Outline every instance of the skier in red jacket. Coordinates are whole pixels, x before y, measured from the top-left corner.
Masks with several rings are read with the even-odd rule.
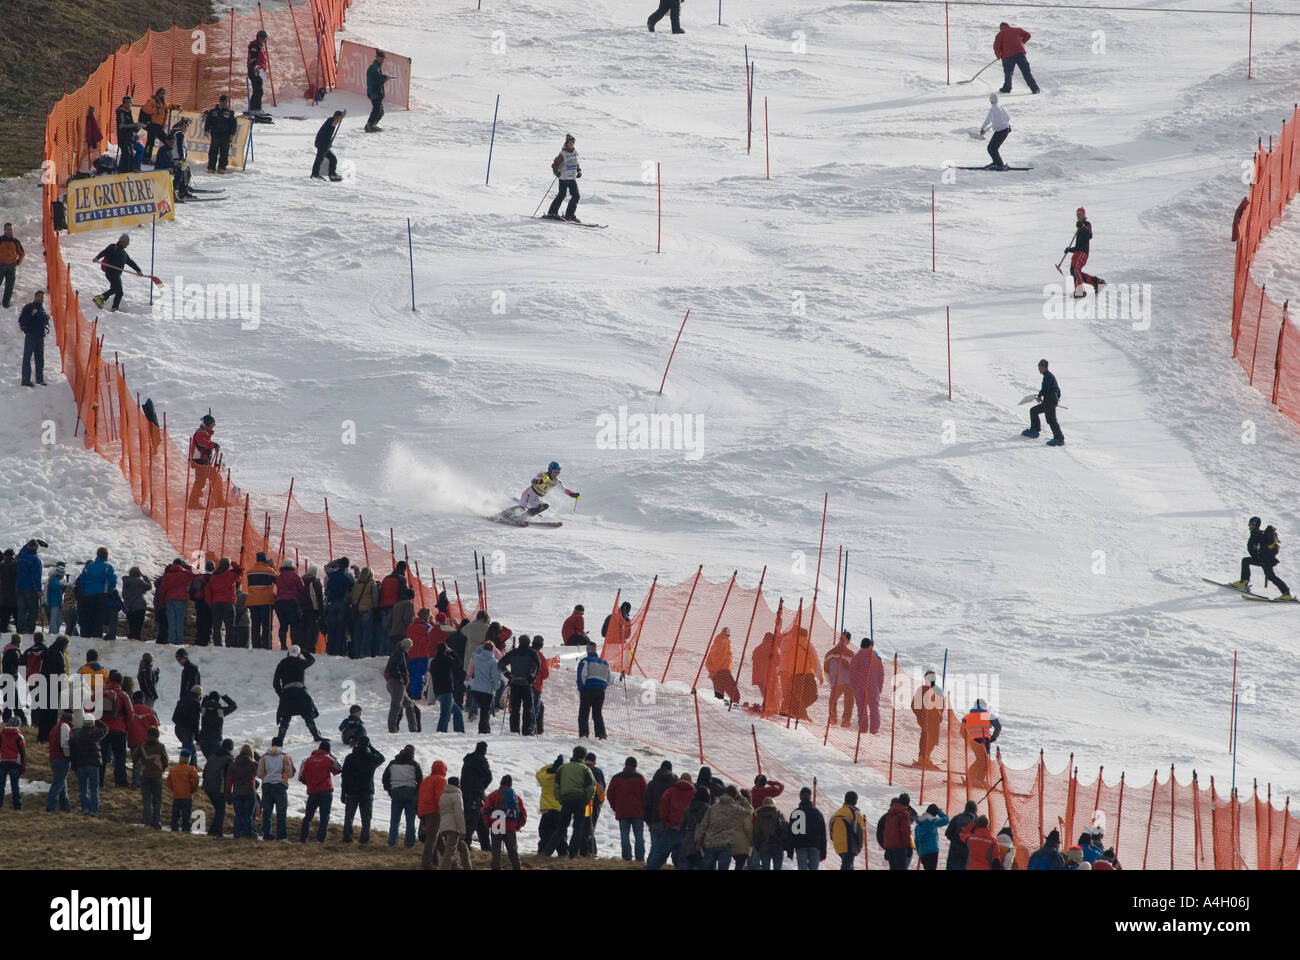
[[[1029,32],[1002,21],[993,45],[995,56],[1001,59],[1004,71],[1004,83],[999,92],[1004,94],[1011,93],[1013,69],[1018,65],[1025,81],[1033,94],[1039,93],[1039,88],[1032,74],[1025,52],[1025,43],[1032,38]]]

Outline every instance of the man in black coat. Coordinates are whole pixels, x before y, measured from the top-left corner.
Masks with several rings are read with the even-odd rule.
[[[205,131],[209,137],[209,146],[207,168],[208,172],[226,173],[228,162],[230,145],[237,132],[237,119],[235,113],[229,106],[227,95],[220,95],[218,104],[205,112],[203,122]]]
[[[975,802],[968,800],[963,811],[952,818],[945,830],[945,837],[950,841],[945,868],[947,870],[966,870],[969,852],[966,843],[961,840],[961,835],[966,826],[974,821],[978,814],[978,808]]]
[[[516,646],[502,657],[498,664],[499,668],[509,676],[510,709],[509,727],[512,734],[521,732],[519,713],[523,712],[522,735],[527,736],[533,734],[533,699],[534,683],[540,670],[540,659],[538,653],[532,649],[530,637],[521,636]]]
[[[319,713],[305,686],[305,672],[314,662],[314,656],[309,652],[302,650],[294,644],[277,666],[273,679],[273,689],[280,696],[277,710],[278,736],[284,738],[291,720],[295,716],[301,716],[315,741],[323,740],[314,722]]]
[[[124,292],[121,282],[122,271],[126,266],[130,266],[139,277],[144,276],[140,268],[129,256],[126,249],[130,241],[129,235],[123,233],[116,242],[108,246],[92,259],[102,263],[102,268],[109,282],[109,289],[93,298],[95,305],[102,309],[109,295],[114,298],[110,310],[115,313],[119,308]]]
[[[18,324],[24,335],[24,344],[21,368],[22,385],[32,387],[33,361],[35,369],[35,384],[46,385],[43,378],[44,358],[44,340],[49,330],[50,319],[43,306],[44,292],[39,290],[35,294],[32,302],[23,307],[19,317]]]
[[[183,648],[175,650],[175,658],[182,669],[179,695],[182,696],[193,687],[201,684],[201,678],[199,669],[188,657],[187,651]]]
[[[341,791],[345,806],[343,842],[351,844],[354,818],[359,808],[361,816],[361,828],[359,841],[362,845],[369,843],[374,791],[373,777],[376,770],[384,761],[384,757],[370,743],[369,738],[363,736],[356,741],[351,751],[342,764]]]
[[[1042,379],[1040,390],[1037,396],[1039,403],[1030,408],[1031,426],[1021,434],[1030,438],[1037,438],[1040,433],[1040,414],[1044,416],[1054,438],[1046,444],[1050,446],[1063,446],[1065,442],[1056,417],[1056,409],[1061,397],[1061,392],[1055,376],[1049,371],[1047,359],[1041,359],[1037,366]]]
[[[461,788],[467,831],[467,840],[476,833],[482,850],[489,851],[491,846],[488,828],[482,823],[481,814],[487,791],[493,782],[491,770],[487,757],[487,743],[479,740],[474,751],[464,756],[461,772]]]
[[[115,113],[116,134],[119,150],[118,173],[128,173],[137,170],[134,147],[136,134],[141,125],[136,121],[133,111],[132,98],[125,95]]]
[[[336,134],[346,111],[338,110],[322,124],[315,137],[316,156],[312,168],[311,177],[315,179],[324,179],[320,173],[321,162],[328,159],[328,172],[329,180],[333,182],[340,182],[343,178],[337,175],[337,159],[331,148]]]

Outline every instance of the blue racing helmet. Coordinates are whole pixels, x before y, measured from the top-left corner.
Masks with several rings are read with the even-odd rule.
[[[552,461],[548,467],[548,472],[556,471],[560,471],[561,468],[558,462]]]

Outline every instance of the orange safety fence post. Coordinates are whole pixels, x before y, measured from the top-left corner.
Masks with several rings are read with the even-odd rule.
[[[1284,830],[1279,853],[1278,865],[1278,869],[1284,869],[1288,837],[1291,818],[1289,811],[1289,796],[1285,799],[1283,815]]]
[[[1275,355],[1274,379],[1271,397],[1271,402],[1275,407],[1278,402],[1278,393],[1283,374],[1281,366],[1284,340],[1288,327],[1289,318],[1288,313],[1289,299],[1284,301]]]
[[[946,692],[943,697],[943,718],[940,725],[946,724],[947,728],[944,734],[946,751],[945,772],[945,810],[953,810],[952,790],[953,780],[951,762],[951,711]]]
[[[1104,765],[1098,767],[1099,769],[1096,794],[1093,806],[1093,814],[1089,817],[1090,826],[1094,825],[1097,811],[1101,810],[1101,796],[1103,779]]]
[[[750,638],[753,624],[757,612],[757,608],[762,597],[762,587],[765,580],[766,565],[764,565],[755,593],[755,597],[740,657],[737,663],[736,672],[737,687],[742,675],[745,656]]]
[[[249,494],[245,494],[245,500],[241,533],[241,540],[239,558],[239,564],[242,569],[245,565],[246,551],[246,535],[249,528],[249,517],[250,503]]]
[[[265,46],[265,50],[267,59],[267,72],[271,87],[272,101],[272,106],[278,106],[278,102],[276,97],[273,71],[270,62],[269,40]],[[259,0],[258,7],[258,14],[260,26],[264,30],[265,26],[262,8],[261,4]]]
[[[230,471],[227,469],[224,488],[224,498],[222,528],[221,543],[221,553],[222,557],[228,556],[226,549],[228,525],[229,506],[231,493],[231,488]]]
[[[704,654],[701,659],[697,673],[692,683],[692,690],[696,688],[708,657],[711,651],[712,644],[718,633],[719,626],[730,594],[735,584],[738,571],[734,571],[730,580],[716,619],[706,645]],[[667,667],[664,668],[666,675]]]
[[[641,609],[637,615],[644,625],[657,585],[658,574],[652,580],[651,588]],[[637,666],[636,654],[643,631],[638,631],[636,638],[629,653],[628,673],[633,666]],[[642,670],[643,677],[648,675]],[[611,624],[616,622],[611,618]]]
[[[1212,854],[1212,869],[1219,869],[1218,854],[1217,831],[1217,793],[1213,775],[1210,776],[1210,800],[1211,822]]]
[[[1151,826],[1154,816],[1154,807],[1158,784],[1158,769],[1153,772],[1153,782],[1151,796],[1151,801],[1148,818],[1146,837],[1144,845],[1143,864],[1142,869],[1146,869],[1149,850]]]
[[[264,512],[264,524],[262,536],[262,552],[269,553],[269,542],[271,525],[269,512]]]
[[[287,524],[293,498],[293,490],[296,477],[291,477],[291,479],[286,500],[286,507],[284,517],[282,523],[282,528],[280,542],[276,557],[277,569],[279,563],[283,561],[285,552],[285,541],[287,529]]]
[[[328,498],[324,497],[324,512],[327,537],[327,548],[329,552],[328,562],[332,563],[335,558],[332,543],[332,534],[329,515]]]
[[[618,624],[618,620],[621,595],[621,588],[616,590],[616,595],[609,619],[609,627],[612,628]],[[602,647],[600,655],[601,659],[606,659],[606,651],[609,644],[608,628],[606,634],[603,638]],[[620,652],[620,673],[626,673],[624,654]],[[626,642],[626,638],[620,639],[620,646]]]
[[[193,471],[187,468],[184,478],[184,485],[182,507],[182,521],[181,544],[180,549],[183,556],[185,553],[185,547],[187,539],[189,504],[189,499],[191,492],[191,479]]]
[[[166,412],[163,416],[162,439],[162,445],[164,456],[164,507],[165,531],[169,537],[171,530],[169,510],[170,494],[170,481],[168,450],[170,444],[166,426]]]
[[[1171,764],[1170,769],[1170,870],[1174,869],[1175,857],[1175,824],[1176,820],[1175,813],[1176,786],[1174,765]]]
[[[1045,841],[1044,818],[1045,765],[1043,750],[1040,747],[1040,754],[1037,772],[1038,814],[1038,825],[1039,839],[1038,843],[1041,848]]]
[[[288,0],[289,19],[294,31],[296,40],[299,47],[301,60],[303,64],[305,76],[310,80],[311,72],[306,60],[305,54],[295,18],[293,14],[292,0]]]
[[[799,644],[799,634],[802,629],[802,597],[800,597],[796,615],[796,619],[791,635],[796,648],[790,658],[790,676],[789,683],[785,687],[778,709],[785,712],[786,720],[786,729],[790,729],[792,715],[796,712],[794,707],[795,699],[795,694],[793,689],[796,664],[796,656]],[[780,665],[778,661],[778,681],[780,678]],[[777,641],[779,647],[779,634]]]
[[[1077,799],[1077,769],[1074,764],[1074,755],[1071,751],[1067,771],[1069,779],[1069,784],[1067,792],[1067,805],[1065,821],[1065,829],[1066,835],[1063,839],[1068,846],[1071,842],[1070,838],[1074,836],[1074,822]]]
[[[228,60],[227,96],[230,103],[234,103],[233,90],[233,56],[235,47],[234,36],[235,14],[234,8],[230,8],[229,16],[230,28],[230,42]]]
[[[697,739],[699,750],[699,757],[701,764],[704,764],[704,757],[701,725],[698,701],[698,695],[696,691],[692,690],[692,698],[696,722],[697,732]]]
[[[390,553],[392,557],[393,568],[395,568],[398,561],[395,549],[395,541],[393,528],[390,525]],[[409,588],[409,579],[407,585]]]
[[[895,692],[897,688],[898,668],[898,655],[896,651],[893,660],[893,678],[891,682],[891,694],[890,698],[891,712],[890,739],[890,750],[887,783],[892,786],[892,774],[894,762],[895,742],[895,721],[897,713],[894,702]],[[862,719],[859,715],[859,725]]]
[[[664,667],[660,683],[666,682],[668,671],[691,605],[696,587],[702,574],[702,563],[697,569],[696,575],[691,587],[674,640]]]

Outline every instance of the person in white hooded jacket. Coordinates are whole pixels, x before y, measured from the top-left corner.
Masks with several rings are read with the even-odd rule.
[[[985,120],[980,129],[980,137],[984,135],[987,130],[992,129],[993,136],[988,145],[987,149],[992,161],[987,168],[1000,171],[1007,169],[1007,165],[1003,162],[1000,152],[1000,148],[1011,132],[1009,115],[999,104],[999,96],[996,92],[989,95],[990,108]]]
[[[559,182],[559,189],[545,217],[556,220],[560,219],[559,209],[567,192],[570,198],[563,219],[580,223],[575,215],[580,196],[576,181],[582,174],[574,135],[568,134],[561,152],[552,161],[552,170]]]

